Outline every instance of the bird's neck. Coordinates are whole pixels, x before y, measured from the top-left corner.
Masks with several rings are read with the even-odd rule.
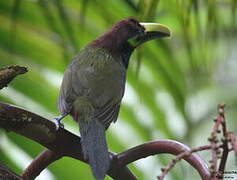
[[[116,36],[116,35],[110,32],[108,32],[90,43],[90,46],[94,46],[103,49],[109,53],[113,56],[122,61],[123,65],[127,68],[129,64],[129,59],[134,49],[129,44],[123,37]]]

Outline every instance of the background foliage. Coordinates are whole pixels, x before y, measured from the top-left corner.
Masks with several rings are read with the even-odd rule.
[[[0,0],[0,66],[15,64],[27,66],[29,70],[27,74],[16,78],[9,87],[0,91],[0,100],[21,106],[50,119],[57,115],[56,100],[63,73],[70,60],[84,45],[104,32],[115,22],[125,17],[135,17],[141,21],[157,22],[169,25],[173,32],[172,38],[153,41],[138,49],[133,55],[130,64],[127,79],[126,91],[118,122],[110,127],[107,133],[107,138],[110,149],[115,152],[120,152],[130,147],[147,141],[168,138],[175,139],[193,146],[207,143],[207,137],[211,127],[211,120],[215,113],[217,104],[224,101],[227,105],[227,120],[233,131],[237,133],[236,117],[237,113],[237,76],[236,72],[237,64],[237,12],[237,0],[231,0],[131,0],[32,0]],[[23,137],[0,130],[0,162],[20,173],[43,148],[39,145]],[[87,165],[70,158],[63,158],[50,166],[38,179],[93,179]],[[130,166],[140,179],[154,179],[160,172],[160,167],[164,166],[170,156],[166,155],[158,156],[136,162]],[[198,179],[197,173],[183,162],[179,164],[170,172],[169,179],[188,179],[192,177]],[[65,121],[66,128],[78,134],[78,126],[67,117]],[[236,169],[233,158],[229,160],[227,169]],[[209,154],[205,153],[201,155],[208,161]]]

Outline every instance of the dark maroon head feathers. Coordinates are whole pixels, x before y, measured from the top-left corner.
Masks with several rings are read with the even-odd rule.
[[[124,51],[124,48],[131,48],[133,47],[128,47],[129,45],[127,41],[129,39],[138,35],[144,34],[145,29],[143,28],[145,27],[141,26],[137,20],[132,18],[128,18],[120,21],[113,25],[113,27],[108,31],[106,33],[99,37],[90,44],[107,50],[112,53],[120,53]]]

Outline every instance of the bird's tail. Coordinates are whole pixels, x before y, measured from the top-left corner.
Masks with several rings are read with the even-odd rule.
[[[95,119],[91,120],[92,119],[85,121],[79,121],[81,137],[81,143],[84,156],[84,157],[89,159],[89,163],[91,167],[93,174],[96,179],[97,180],[103,180],[108,170],[110,165],[111,159],[109,156],[109,154],[106,141],[105,132],[105,127],[97,120]]]

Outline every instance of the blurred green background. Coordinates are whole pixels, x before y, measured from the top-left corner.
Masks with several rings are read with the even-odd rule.
[[[237,135],[237,72],[237,0],[231,0],[105,0],[101,1],[97,0],[0,0],[0,66],[16,64],[28,67],[29,73],[18,77],[6,88],[0,91],[0,100],[20,106],[50,119],[58,115],[56,104],[59,88],[64,70],[72,58],[83,46],[103,33],[115,22],[126,17],[133,17],[145,22],[158,22],[168,25],[172,30],[172,38],[157,40],[147,43],[135,51],[131,57],[127,80],[126,91],[117,124],[112,124],[107,132],[107,140],[111,151],[120,152],[139,144],[149,141],[169,138],[177,140],[192,146],[208,144],[207,138],[213,124],[212,118],[216,115],[216,104],[223,102],[227,103],[226,115],[229,128]],[[0,128],[0,162],[8,166],[19,174],[31,161],[44,148],[28,139],[13,133],[7,133]],[[71,158],[63,158],[49,166],[37,179],[42,180],[72,180],[76,179],[91,180],[92,176],[89,167],[85,164]],[[160,168],[165,166],[172,155],[160,155],[140,160],[129,166],[139,179],[155,179],[160,173]],[[167,179],[199,179],[198,173],[185,163],[181,162],[174,167]],[[64,122],[66,128],[78,135],[78,126],[68,116]],[[228,170],[237,169],[231,152],[227,166]],[[200,153],[206,161],[210,160],[210,153]]]

